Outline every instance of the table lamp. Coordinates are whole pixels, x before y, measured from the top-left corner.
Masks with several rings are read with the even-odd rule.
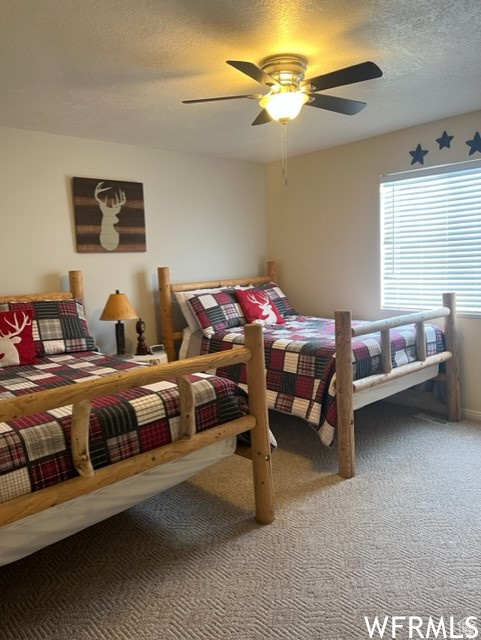
[[[125,334],[123,320],[127,320],[138,319],[138,315],[133,308],[126,294],[120,293],[118,289],[114,294],[110,294],[99,320],[108,321],[116,321],[115,330],[116,334],[117,354],[121,355],[125,354]]]

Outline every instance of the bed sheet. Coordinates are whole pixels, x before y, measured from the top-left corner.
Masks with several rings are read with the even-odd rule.
[[[90,451],[93,467],[97,469],[177,440],[180,436],[179,394],[175,382],[165,381],[94,399],[92,403],[90,434]],[[7,422],[0,423],[0,503],[56,484],[78,475],[72,463],[70,451],[71,419],[71,405]],[[42,358],[32,365],[0,368],[0,399],[93,379],[127,369],[144,366],[118,357],[92,352],[83,352]],[[190,375],[196,402],[196,429],[201,431],[245,415],[248,411],[247,394],[237,385],[226,379],[203,374]]]
[[[264,341],[266,368],[267,399],[269,408],[303,418],[318,431],[321,441],[327,446],[333,445],[337,415],[335,395],[335,320],[298,315],[285,318],[285,323],[264,326]],[[353,338],[353,378],[357,379],[382,372],[381,343],[380,332]],[[390,330],[393,368],[416,360],[416,336],[415,325],[408,325]],[[242,346],[244,341],[243,326],[215,333],[211,338],[202,338],[201,353],[211,353]],[[428,356],[444,350],[444,338],[441,329],[435,325],[425,325]],[[244,365],[234,365],[217,369],[214,373],[228,378],[239,384],[246,385],[246,371]],[[354,326],[361,326],[363,321],[353,321]]]

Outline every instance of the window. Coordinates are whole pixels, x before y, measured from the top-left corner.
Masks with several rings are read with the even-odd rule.
[[[382,309],[420,309],[439,306],[443,292],[456,291],[457,311],[467,314],[481,314],[481,162],[477,161],[381,177],[381,239]]]

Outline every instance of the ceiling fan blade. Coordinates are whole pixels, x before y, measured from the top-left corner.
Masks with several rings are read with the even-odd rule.
[[[229,96],[198,99],[187,100],[181,101],[185,104],[197,103],[208,102],[218,101],[229,100],[244,98],[248,98],[257,97],[250,94],[245,95]]]
[[[245,61],[228,60],[225,62],[260,83],[269,86],[274,86],[279,84],[274,79],[266,73],[259,67],[253,63]]]
[[[365,102],[356,101],[323,94],[311,94],[307,103],[306,106],[311,106],[320,108],[347,115],[354,115],[361,111],[366,106]]]
[[[382,70],[373,62],[368,61],[362,63],[305,80],[302,85],[308,84],[312,85],[311,91],[319,91],[373,79],[383,75]]]
[[[267,123],[271,121],[272,121],[272,119],[266,109],[262,109],[262,110],[258,115],[254,121],[253,121],[251,126],[259,125]]]

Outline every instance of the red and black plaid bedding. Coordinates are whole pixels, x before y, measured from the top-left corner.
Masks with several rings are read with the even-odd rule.
[[[172,382],[160,382],[113,395],[100,397],[92,401],[90,436],[90,452],[94,468],[99,468],[179,439],[180,426],[178,387]],[[61,482],[78,475],[72,463],[70,451],[71,407],[65,407],[0,424],[0,503]],[[114,357],[92,352],[83,352],[39,358],[33,365],[0,368],[0,400],[91,379],[141,365]],[[200,431],[242,416],[248,412],[247,395],[243,390],[229,380],[204,374],[190,375],[196,401],[196,428]]]
[[[335,374],[335,320],[296,315],[285,318],[285,323],[264,326],[264,343],[267,374],[266,379],[268,404],[269,408],[301,417],[314,426],[324,444],[331,446],[334,440],[337,411],[333,381]],[[380,333],[373,333],[353,339],[353,377],[357,379],[382,372]],[[415,324],[390,330],[393,368],[416,360]],[[212,353],[232,348],[245,342],[243,327],[236,327],[216,333],[210,338],[203,338],[201,353]],[[436,325],[425,325],[428,356],[444,350],[444,336]],[[244,363],[217,369],[215,374],[227,377],[237,383],[246,384],[246,372]],[[356,327],[363,322],[353,322]]]

